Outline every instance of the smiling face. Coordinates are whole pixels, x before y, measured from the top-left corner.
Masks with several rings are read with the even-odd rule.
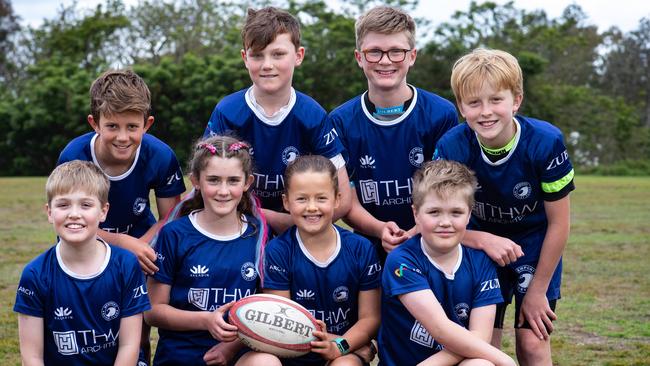
[[[300,65],[304,57],[304,48],[300,46],[297,50],[289,33],[281,33],[274,40],[263,49],[258,51],[252,50],[251,48],[241,51],[241,55],[252,81],[255,95],[258,98],[268,95],[273,95],[285,93],[289,93],[292,83],[293,72],[295,67]]]
[[[465,193],[461,191],[452,193],[447,197],[443,197],[432,191],[426,195],[419,208],[413,208],[414,215],[418,231],[420,232],[431,254],[436,255],[444,254],[448,253],[455,248],[461,241],[464,235],[470,218],[471,212]]]
[[[246,177],[240,160],[236,158],[225,158],[214,156],[208,160],[206,167],[202,169],[198,178],[193,175],[190,177],[193,185],[198,187],[204,203],[205,213],[219,219],[232,215],[232,218],[237,218],[237,208],[242,198],[244,192],[248,190],[253,180],[252,176]]]
[[[101,165],[109,171],[111,167],[128,168],[134,160],[136,152],[140,145],[144,135],[153,122],[153,117],[148,117],[145,122],[142,114],[137,112],[125,112],[112,115],[100,114],[99,121],[95,121],[92,115],[88,115],[88,121],[98,135],[94,146],[96,154]]]
[[[339,205],[339,195],[335,191],[331,177],[327,172],[317,172],[310,170],[311,171],[298,172],[294,173],[290,179],[288,192],[283,195],[283,200],[284,208],[289,212],[303,239],[321,234],[331,227],[334,211]]]
[[[53,196],[49,204],[46,205],[48,220],[53,225],[54,229],[61,241],[67,244],[78,246],[93,243],[96,239],[99,224],[105,220],[108,210],[108,203],[102,204],[97,197],[80,190],[62,194],[57,194]]]
[[[369,90],[378,90],[384,92],[394,91],[406,87],[406,77],[409,69],[415,62],[417,52],[415,48],[410,47],[407,33],[404,31],[399,33],[385,34],[374,32],[367,33],[360,44],[360,49],[355,51],[355,57],[359,66],[363,69],[365,75],[368,81],[368,86]],[[385,53],[377,63],[372,63],[367,61],[362,51],[367,50],[377,50],[388,51],[392,49],[406,49],[411,50],[406,53],[406,58],[400,62],[392,62]]]
[[[515,96],[509,89],[502,89],[498,90],[487,82],[474,94],[462,99],[458,104],[460,112],[467,122],[470,128],[477,133],[482,144],[489,148],[500,148],[506,145],[514,136],[516,132],[516,128],[513,118],[521,104],[522,96],[520,95]]]

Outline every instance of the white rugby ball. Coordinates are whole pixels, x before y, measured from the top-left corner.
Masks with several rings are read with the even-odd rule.
[[[234,304],[229,311],[229,322],[238,327],[238,335],[242,342],[252,349],[273,354],[279,357],[288,358],[302,356],[311,350],[310,342],[318,339],[312,335],[314,330],[321,330],[313,316],[301,305],[284,297],[267,294],[256,294],[241,299]]]

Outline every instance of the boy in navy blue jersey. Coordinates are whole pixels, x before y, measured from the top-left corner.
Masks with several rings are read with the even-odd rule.
[[[342,153],[343,149],[336,132],[327,119],[327,114],[319,104],[308,96],[292,89],[293,70],[303,62],[305,49],[300,46],[300,31],[298,21],[290,13],[270,7],[259,10],[249,9],[245,25],[242,31],[243,47],[241,55],[253,83],[251,87],[227,96],[215,107],[203,136],[232,133],[251,143],[255,167],[253,191],[261,201],[268,222],[276,233],[281,233],[293,224],[290,216],[283,211],[282,198],[284,187],[283,173],[287,165],[299,155],[314,154],[325,156],[335,164],[338,174],[341,203],[335,214],[335,220],[346,214],[350,206],[350,187]]]
[[[347,153],[346,163],[350,179],[356,188],[352,193],[352,205],[346,220],[355,230],[374,238],[374,242],[381,257],[385,259],[386,253],[413,234],[414,220],[411,212],[412,174],[432,155],[435,144],[446,131],[457,124],[457,114],[452,103],[434,94],[407,84],[406,75],[416,59],[415,36],[415,23],[409,15],[398,9],[381,6],[370,10],[356,21],[356,43],[355,58],[368,80],[368,91],[350,100],[330,113],[329,118],[336,129]]]
[[[517,355],[521,365],[551,365],[550,334],[556,317],[554,310],[560,291],[562,262],[561,257],[568,239],[570,224],[569,194],[574,188],[574,172],[560,131],[550,123],[527,117],[515,115],[523,100],[523,81],[522,72],[516,59],[504,51],[484,49],[477,49],[459,59],[454,65],[451,82],[460,112],[468,122],[453,129],[438,142],[435,158],[456,160],[467,165],[476,172],[480,188],[476,192],[476,202],[465,243],[484,251],[502,266],[498,271],[502,292],[507,304],[515,296],[515,327]],[[506,304],[498,308],[493,344],[499,346]]]
[[[161,220],[180,200],[180,196],[185,190],[180,166],[172,149],[163,142],[146,133],[155,120],[150,114],[150,92],[143,80],[131,70],[115,70],[106,72],[94,81],[90,89],[91,113],[86,119],[94,131],[75,138],[62,151],[57,164],[76,159],[91,161],[106,174],[111,182],[109,197],[111,209],[106,220],[100,226],[99,236],[112,244],[128,249],[137,256],[143,270],[150,275],[157,271],[155,251],[148,244],[157,230],[156,220],[150,209],[149,196],[151,188],[155,192],[158,215]]]
[[[99,223],[107,217],[109,181],[99,168],[88,162],[73,161],[61,165],[52,172],[46,184],[48,218],[59,238],[58,243],[29,263],[23,271],[18,288],[14,309],[18,314],[21,357],[24,365],[135,365],[138,357],[143,312],[150,308],[143,276],[134,255],[123,249],[111,246],[97,236]]]
[[[150,209],[149,194],[151,189],[155,192],[158,215],[160,221],[180,200],[180,196],[185,190],[181,169],[173,150],[162,141],[146,133],[155,120],[150,114],[151,102],[150,92],[144,81],[131,70],[113,70],[106,72],[94,81],[90,89],[90,115],[86,118],[94,131],[75,138],[62,151],[57,164],[76,159],[91,161],[107,175],[111,183],[108,199],[111,209],[105,221],[100,224],[99,236],[106,241],[126,249],[135,254],[143,271],[148,274],[154,274],[159,268],[155,265],[156,254],[149,244],[162,222],[157,222]],[[149,326],[143,327],[141,360],[148,363],[149,355]]]
[[[382,322],[379,334],[380,365],[493,365],[514,365],[513,359],[489,344],[495,315],[496,303],[503,302],[494,265],[485,253],[460,245],[470,216],[476,179],[466,167],[456,162],[446,161],[428,162],[414,174],[413,201],[412,210],[419,233],[389,253],[382,276]]]

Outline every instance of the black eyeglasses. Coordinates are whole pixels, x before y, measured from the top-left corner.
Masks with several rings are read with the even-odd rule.
[[[404,61],[406,57],[407,52],[411,51],[411,49],[389,49],[388,51],[384,51],[380,49],[367,49],[361,51],[364,55],[367,62],[372,63],[378,63],[382,59],[384,55],[387,55],[389,60],[396,63]]]

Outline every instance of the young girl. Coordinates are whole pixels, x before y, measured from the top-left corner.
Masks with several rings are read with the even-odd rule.
[[[159,327],[160,337],[154,359],[154,365],[175,365],[230,364],[245,352],[236,337],[237,328],[226,323],[223,317],[233,302],[256,292],[259,282],[257,265],[264,228],[262,221],[254,216],[254,204],[249,189],[253,180],[251,159],[248,145],[231,137],[215,136],[197,143],[190,165],[191,179],[195,192],[194,197],[183,204],[181,214],[189,213],[163,227],[157,240],[158,264],[160,269],[154,276],[149,278],[149,294],[152,304],[152,310],[146,313],[145,318],[150,325]],[[236,365],[255,364],[273,365],[275,359],[264,361],[266,355],[253,353],[238,360]]]
[[[329,360],[331,365],[361,365],[371,360],[374,356],[370,342],[379,327],[380,281],[381,265],[372,244],[366,239],[332,224],[332,217],[339,203],[339,197],[336,168],[326,157],[312,155],[299,157],[286,168],[284,182],[283,204],[296,225],[270,242],[266,249],[264,292],[291,298],[305,307],[320,321],[325,332],[313,332],[321,340],[312,342],[312,352],[299,358],[283,360],[283,365],[323,365]]]

